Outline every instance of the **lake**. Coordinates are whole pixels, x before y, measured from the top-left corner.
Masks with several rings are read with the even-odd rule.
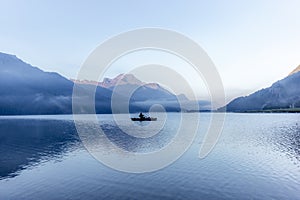
[[[223,131],[216,146],[210,154],[202,160],[197,156],[211,117],[212,113],[201,113],[198,133],[190,148],[176,161],[170,165],[157,171],[137,174],[122,172],[109,168],[91,156],[82,143],[78,135],[71,115],[51,116],[22,116],[0,117],[0,199],[161,199],[300,199],[300,114],[241,114],[227,113]],[[128,151],[137,152],[143,152],[154,151],[168,144],[176,132],[177,122],[180,113],[168,113],[168,119],[164,127],[159,134],[144,140],[137,140],[131,137],[125,137],[113,121],[112,115],[98,115],[101,126],[111,140]],[[149,124],[137,124],[138,128],[132,128],[132,131],[149,131]],[[195,114],[186,114],[182,116],[190,118],[192,123]],[[131,132],[129,120],[123,126]]]

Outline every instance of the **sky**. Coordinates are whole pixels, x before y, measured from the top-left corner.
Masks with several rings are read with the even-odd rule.
[[[14,0],[4,1],[0,0],[0,52],[16,55],[23,60],[46,71],[55,71],[69,78],[76,78],[81,65],[93,50],[104,41],[113,36],[132,29],[147,27],[155,27],[169,29],[182,33],[198,43],[207,53],[213,61],[218,70],[221,77],[229,100],[237,96],[244,95],[269,86],[274,82],[285,77],[290,72],[300,64],[300,1],[255,0],[251,1],[230,0],[226,1],[174,1],[162,0],[143,1],[139,0],[135,1],[84,1],[68,0],[62,1]],[[120,63],[120,71],[117,66],[109,76],[113,76],[122,72]]]

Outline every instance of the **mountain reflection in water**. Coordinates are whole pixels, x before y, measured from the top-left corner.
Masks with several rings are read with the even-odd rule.
[[[194,142],[181,158],[166,168],[151,173],[133,174],[120,172],[107,167],[93,158],[83,146],[76,131],[72,116],[0,117],[0,199],[121,199],[243,199],[299,199],[300,183],[300,130],[298,114],[238,114],[228,113],[226,119],[221,137],[212,152],[204,159],[198,159],[200,147],[211,118],[212,113],[202,113],[200,117],[199,132]],[[149,131],[147,124],[137,124],[138,128],[133,128],[129,117],[121,121],[122,130],[114,123],[112,115],[99,115],[100,125],[109,139],[116,145],[128,151],[137,152],[152,152],[168,144],[176,132],[180,113],[169,113],[166,124],[158,134],[144,139],[136,138],[123,132],[124,129],[134,132],[138,130],[143,134]],[[193,114],[184,112],[183,117],[188,118],[193,122]],[[185,131],[192,131],[188,125]],[[82,127],[91,128],[83,123]]]

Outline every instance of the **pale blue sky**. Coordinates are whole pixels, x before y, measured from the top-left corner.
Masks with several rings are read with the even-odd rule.
[[[151,1],[56,1],[13,0],[4,1],[0,0],[0,51],[13,54],[27,62],[48,71],[56,71],[67,77],[75,77],[80,67],[91,51],[103,41],[116,34],[136,28],[147,27],[157,27],[171,29],[183,33],[200,44],[206,51],[215,63],[221,75],[227,92],[232,96],[248,93],[269,85],[273,82],[284,77],[294,68],[300,64],[300,1],[278,1],[274,0],[266,1],[261,0],[251,1]]]

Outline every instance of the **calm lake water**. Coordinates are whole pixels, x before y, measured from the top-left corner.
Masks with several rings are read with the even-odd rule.
[[[227,114],[223,131],[218,143],[210,154],[204,159],[198,159],[199,149],[212,114],[204,113],[200,117],[200,128],[196,139],[188,151],[184,153],[182,157],[167,167],[151,173],[133,174],[120,172],[107,167],[92,157],[84,147],[76,131],[72,116],[35,116],[13,117],[0,117],[0,199],[160,199],[300,199],[300,114]],[[107,136],[113,141],[129,151],[150,151],[163,147],[173,137],[176,130],[179,113],[169,113],[167,125],[154,137],[143,140],[135,140],[129,137],[124,137],[113,122],[112,115],[99,115],[103,129],[107,131]],[[141,124],[139,131],[143,130],[147,133],[147,124]],[[182,114],[192,120],[194,114]],[[130,125],[123,124],[130,132]]]

